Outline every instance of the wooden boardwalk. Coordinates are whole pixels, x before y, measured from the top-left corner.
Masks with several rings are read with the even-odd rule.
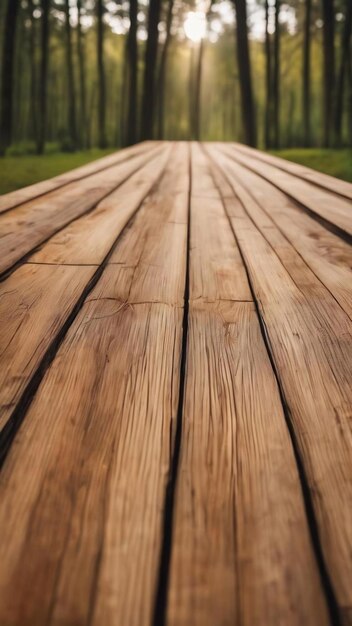
[[[240,145],[145,142],[62,176],[0,197],[0,459],[0,626],[352,626],[352,185]]]

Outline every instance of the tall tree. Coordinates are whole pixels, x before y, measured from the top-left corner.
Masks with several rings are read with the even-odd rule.
[[[47,85],[49,61],[49,22],[50,0],[42,0],[41,7],[42,11],[41,22],[41,57],[40,70],[39,93],[38,137],[37,144],[37,150],[38,154],[42,154],[44,151],[46,135],[47,119]]]
[[[155,108],[155,76],[157,59],[158,39],[158,27],[160,19],[161,0],[150,0],[149,4],[148,21],[148,34],[146,46],[145,57],[142,106],[141,133],[142,140],[153,139]]]
[[[77,146],[76,112],[75,91],[72,46],[72,34],[70,20],[70,7],[69,0],[65,0],[65,20],[66,42],[66,59],[67,67],[68,89],[68,126],[70,139],[72,147],[76,148]]]
[[[158,139],[163,139],[164,135],[165,93],[165,85],[166,69],[168,53],[171,40],[171,31],[173,15],[174,0],[169,0],[166,19],[166,32],[165,41],[162,49],[157,82],[158,108],[158,128],[157,133]]]
[[[25,81],[20,77],[23,77],[28,53],[25,43],[27,39],[27,30],[25,26],[27,16],[20,2],[19,12],[17,17],[16,32],[15,38],[16,42],[15,57],[15,65],[14,72],[15,82],[13,96],[11,142],[21,141],[24,137],[23,131],[25,126],[24,121],[25,105],[24,107],[25,95]]]
[[[202,77],[203,67],[204,47],[205,37],[202,37],[200,41],[199,46],[196,73],[195,96],[195,101],[194,105],[195,113],[195,126],[194,131],[195,139],[199,141],[201,133],[201,91]],[[213,3],[213,0],[210,0],[209,6],[206,15],[206,33],[208,33],[209,19]]]
[[[19,0],[8,0],[4,28],[2,58],[2,74],[1,97],[0,139],[0,154],[3,155],[10,144],[12,139],[13,113],[14,74],[14,55],[15,47],[16,25],[19,7]]]
[[[303,113],[303,122],[304,144],[306,148],[310,145],[311,137],[310,119],[311,101],[311,74],[310,70],[311,64],[311,20],[312,0],[305,0],[304,36],[303,43],[302,93],[303,97],[302,107]]]
[[[288,147],[292,147],[294,138],[294,121],[295,99],[295,93],[292,89],[289,94],[289,102],[287,119],[286,146]]]
[[[194,77],[195,55],[195,47],[192,41],[190,49],[190,54],[189,77],[189,116],[189,139],[195,139],[195,131],[194,133],[195,125],[195,118],[194,95]]]
[[[349,145],[352,146],[352,49],[351,51],[351,55],[348,56],[347,66],[348,88],[348,96],[347,100],[348,106],[348,127]]]
[[[128,95],[129,85],[129,67],[128,44],[128,38],[125,38],[123,54],[123,60],[121,66],[121,93],[122,95],[120,99],[119,122],[117,125],[116,134],[116,145],[120,144],[128,144],[128,139],[126,129],[126,122],[128,115],[128,109],[129,105],[128,98],[125,97],[126,92]]]
[[[198,141],[200,140],[201,124],[201,85],[202,73],[204,50],[204,37],[202,37],[199,43],[198,54],[195,76],[194,103],[194,139]]]
[[[335,121],[334,123],[335,133],[335,138],[337,145],[341,145],[344,93],[345,81],[349,59],[352,53],[350,50],[350,45],[352,29],[352,0],[346,0],[345,19],[342,35],[341,42],[340,64],[337,76],[336,87]]]
[[[30,95],[29,118],[29,133],[32,139],[37,137],[37,131],[38,127],[37,118],[37,76],[36,57],[35,52],[36,48],[35,25],[33,0],[28,0],[28,7],[30,26],[29,40],[30,62]]]
[[[273,145],[277,150],[280,146],[280,24],[279,20],[280,10],[280,0],[275,0],[275,22],[274,45],[274,57],[273,80],[273,122],[274,140]]]
[[[106,85],[105,78],[104,55],[104,30],[103,17],[104,11],[103,0],[97,0],[96,4],[97,14],[97,56],[98,78],[98,133],[99,137],[98,142],[100,148],[105,148],[107,144],[106,139],[106,124],[105,120],[106,114]]]
[[[329,147],[331,143],[332,120],[333,112],[335,73],[335,47],[334,43],[335,25],[335,21],[334,0],[322,0],[323,26],[323,93],[324,115],[323,140],[325,146]]]
[[[237,26],[237,59],[239,75],[241,101],[241,105],[244,133],[244,139],[247,144],[252,146],[256,146],[256,129],[255,110],[251,74],[251,68],[249,51],[248,36],[247,15],[246,0],[233,0],[235,5]]]
[[[128,75],[128,108],[127,131],[127,144],[130,145],[134,144],[137,140],[137,77],[138,59],[137,36],[137,30],[138,24],[137,20],[138,6],[138,0],[129,0],[129,9],[130,25],[127,40]]]
[[[77,0],[77,49],[78,57],[79,75],[80,97],[80,142],[82,147],[87,147],[87,140],[88,132],[87,128],[88,124],[87,115],[86,90],[86,77],[85,54],[81,20],[82,18],[82,0]]]
[[[265,145],[268,150],[271,146],[272,122],[272,61],[271,42],[269,28],[269,1],[265,0],[265,40],[264,44],[265,56],[265,134]]]

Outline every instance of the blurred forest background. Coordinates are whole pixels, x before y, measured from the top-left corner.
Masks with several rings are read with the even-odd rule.
[[[306,152],[303,148],[346,148],[339,152],[343,169],[352,171],[351,155],[352,137],[352,0],[148,0],[0,0],[0,154],[12,157],[22,154],[72,153],[69,167],[75,166],[74,152],[99,147],[87,160],[109,150],[132,144],[143,139],[166,139],[235,140],[271,150],[296,147],[304,162],[314,158],[314,149]],[[336,151],[320,153],[327,162]],[[84,156],[76,159],[78,164],[84,161]]]

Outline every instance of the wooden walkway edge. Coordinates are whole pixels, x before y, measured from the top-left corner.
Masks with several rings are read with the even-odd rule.
[[[352,626],[352,202],[352,186],[238,144],[145,142],[56,178],[0,197],[0,626],[307,626]]]

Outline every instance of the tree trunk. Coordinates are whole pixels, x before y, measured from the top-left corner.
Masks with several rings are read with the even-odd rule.
[[[274,111],[273,114],[274,146],[277,150],[280,146],[280,25],[279,21],[280,7],[280,0],[275,0],[275,23],[274,46],[274,61],[273,84],[273,107]]]
[[[189,76],[189,139],[192,140],[195,138],[195,131],[194,108],[195,110],[194,103],[194,88],[193,90],[194,82],[194,63],[195,49],[192,41],[191,43],[190,57]]]
[[[335,30],[334,25],[335,16],[334,11],[334,0],[322,0],[323,18],[323,90],[324,94],[323,98],[324,108],[324,121],[323,142],[326,147],[329,147],[331,143],[331,137],[333,106],[335,75],[335,61],[334,34]]]
[[[97,86],[95,82],[92,86],[89,98],[88,106],[87,125],[87,147],[89,150],[92,146],[92,134],[93,134],[92,130],[94,115],[96,108],[96,98]]]
[[[265,126],[265,145],[268,150],[271,146],[272,126],[272,64],[271,45],[269,29],[269,4],[268,0],[265,0],[265,44],[264,42],[265,52],[266,66],[265,70],[266,74],[265,79],[266,83]]]
[[[239,76],[242,116],[245,142],[249,145],[256,147],[256,126],[254,101],[252,87],[250,58],[249,51],[248,36],[247,17],[246,0],[234,0],[236,12],[237,26],[237,57]]]
[[[158,128],[157,135],[160,140],[164,138],[164,110],[165,88],[165,81],[166,67],[168,52],[171,40],[171,28],[172,24],[174,0],[169,0],[166,22],[166,36],[164,45],[162,51],[157,84],[158,104]]]
[[[81,18],[82,4],[81,0],[77,0],[77,10],[78,14],[77,31],[77,47],[78,57],[79,73],[80,95],[81,116],[80,127],[80,143],[83,148],[87,148],[87,122],[88,124],[87,116],[86,93],[86,76],[85,59],[84,44],[81,25]]]
[[[128,39],[126,39],[124,47],[121,77],[121,94],[119,116],[120,143],[120,145],[127,145],[127,134],[126,130],[127,124],[126,122],[128,114],[127,114],[129,103],[125,95],[128,89],[128,78],[129,80],[128,71]]]
[[[201,85],[202,71],[204,51],[204,38],[202,38],[199,44],[198,56],[197,63],[195,80],[195,84],[194,115],[194,139],[198,141],[200,140],[201,116]]]
[[[2,66],[1,104],[0,135],[0,154],[3,155],[10,144],[12,139],[13,110],[14,74],[14,55],[15,47],[16,25],[19,7],[19,0],[8,0],[3,35]]]
[[[311,98],[311,91],[310,86],[311,77],[310,73],[311,55],[311,18],[312,0],[305,0],[305,16],[304,31],[303,54],[303,68],[302,77],[303,87],[302,91],[303,95],[303,120],[304,142],[304,147],[309,147],[311,142],[310,114]]]
[[[47,129],[46,136],[48,141],[52,141],[58,137],[58,133],[60,126],[59,122],[60,116],[60,104],[65,101],[66,95],[65,91],[60,92],[58,76],[59,71],[56,69],[50,72],[50,76],[48,82],[48,109],[49,113],[47,123]]]
[[[342,135],[342,127],[343,109],[344,93],[345,79],[349,56],[351,54],[350,49],[350,44],[352,28],[352,0],[346,0],[345,22],[342,34],[341,47],[341,56],[340,65],[337,77],[336,92],[335,121],[335,138],[337,145],[341,145]]]
[[[28,6],[30,25],[30,38],[29,42],[30,48],[30,95],[29,118],[29,135],[32,139],[36,139],[38,130],[37,115],[37,74],[35,52],[36,47],[35,34],[35,25],[33,0],[28,0]]]
[[[294,135],[294,121],[295,99],[295,92],[291,91],[289,95],[289,103],[288,110],[287,127],[286,140],[286,144],[288,148],[292,147],[293,143]]]
[[[237,108],[236,103],[237,99],[236,94],[237,83],[236,78],[233,82],[233,86],[231,94],[231,122],[232,136],[232,140],[235,141],[237,137]]]
[[[137,142],[137,77],[138,59],[137,36],[137,29],[138,25],[137,21],[138,5],[138,0],[129,0],[129,9],[130,25],[127,42],[128,68],[128,106],[127,133],[127,145],[131,145]]]
[[[352,57],[352,50],[351,53],[348,57],[347,65],[348,87],[348,127],[349,141],[349,145],[352,146]]]
[[[47,84],[49,60],[49,22],[50,0],[42,0],[41,9],[42,7],[41,28],[41,56],[39,94],[39,115],[37,150],[38,154],[42,154],[44,151],[46,135],[47,109]]]
[[[201,137],[201,96],[202,74],[203,68],[204,46],[204,38],[202,38],[199,45],[196,73],[195,92],[195,100],[194,113],[195,119],[194,132],[195,138],[198,142]],[[206,14],[206,36],[208,33],[209,18],[213,4],[213,0],[211,0]]]
[[[104,10],[103,5],[103,0],[97,0],[97,55],[98,77],[98,139],[99,147],[103,149],[107,146],[106,137],[105,121],[106,103],[106,94],[105,73],[104,64],[103,41],[104,36],[103,15]]]
[[[68,126],[71,145],[75,149],[77,146],[76,112],[74,76],[72,48],[72,41],[70,19],[70,9],[69,0],[65,0],[65,20],[66,42],[66,58],[67,66],[68,88]]]
[[[23,114],[24,110],[25,90],[25,82],[23,79],[25,64],[25,58],[27,54],[25,39],[26,39],[26,31],[25,26],[26,16],[20,5],[17,17],[16,26],[14,60],[15,58],[13,95],[12,118],[11,143],[21,142],[24,137],[23,131],[24,125],[24,118]]]
[[[160,16],[161,0],[150,0],[149,6],[148,23],[148,36],[146,46],[144,73],[141,130],[141,138],[144,140],[153,138],[154,121],[155,91],[155,71],[157,60],[158,38],[158,28]]]

